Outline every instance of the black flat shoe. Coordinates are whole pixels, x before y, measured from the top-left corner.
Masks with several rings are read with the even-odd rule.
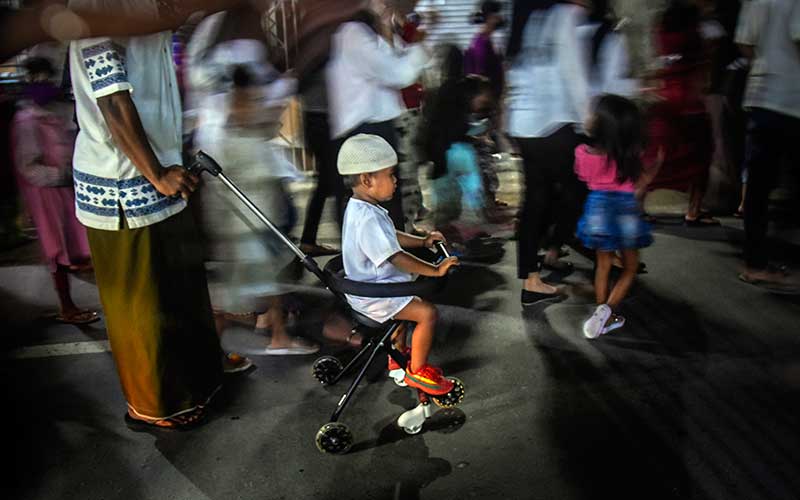
[[[555,293],[551,294],[536,292],[528,291],[523,289],[521,293],[521,304],[524,306],[530,306],[541,302],[558,299],[561,295],[559,293]]]

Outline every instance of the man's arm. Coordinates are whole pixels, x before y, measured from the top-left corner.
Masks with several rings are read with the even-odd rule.
[[[97,99],[98,106],[116,144],[135,166],[153,185],[160,193],[166,196],[181,195],[185,200],[197,188],[198,178],[179,166],[171,166],[167,168],[163,168],[154,153],[149,143],[134,103],[129,92],[123,90]]]
[[[45,41],[65,41],[96,37],[132,36],[149,34],[174,29],[182,25],[192,13],[199,12],[209,14],[236,7],[252,0],[167,0],[166,4],[168,8],[158,15],[133,14],[123,15],[115,11],[81,8],[69,8],[65,5],[65,0],[48,0],[18,11],[4,11],[0,20],[0,61],[4,61],[24,49]]]

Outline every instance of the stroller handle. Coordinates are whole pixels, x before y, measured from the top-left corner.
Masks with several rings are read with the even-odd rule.
[[[219,176],[222,172],[222,167],[213,158],[203,151],[201,150],[196,153],[194,161],[188,168],[189,172],[199,175],[205,172],[207,172],[215,177]]]
[[[447,259],[452,256],[444,241],[439,240],[435,242],[434,246],[439,253],[443,256],[443,259]],[[447,275],[451,275],[456,271],[456,267],[452,267],[447,270]]]
[[[449,250],[448,250],[444,241],[438,240],[440,241],[436,241],[434,245],[438,252],[442,254],[442,256],[446,259],[451,257]]]

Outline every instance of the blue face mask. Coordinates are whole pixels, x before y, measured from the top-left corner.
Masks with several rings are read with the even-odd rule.
[[[488,132],[490,123],[488,118],[481,118],[473,116],[470,116],[468,121],[469,127],[467,133],[468,136],[477,137],[485,134]]]

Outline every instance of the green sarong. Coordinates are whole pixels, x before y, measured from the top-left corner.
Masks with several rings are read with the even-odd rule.
[[[123,229],[111,231],[88,228],[88,235],[98,288],[104,311],[109,340],[124,394],[130,408],[136,416],[151,419],[168,418],[194,409],[207,403],[220,386],[222,377],[221,351],[213,320],[203,262],[202,246],[190,210],[186,209],[172,217],[147,227],[132,229],[123,221]]]

